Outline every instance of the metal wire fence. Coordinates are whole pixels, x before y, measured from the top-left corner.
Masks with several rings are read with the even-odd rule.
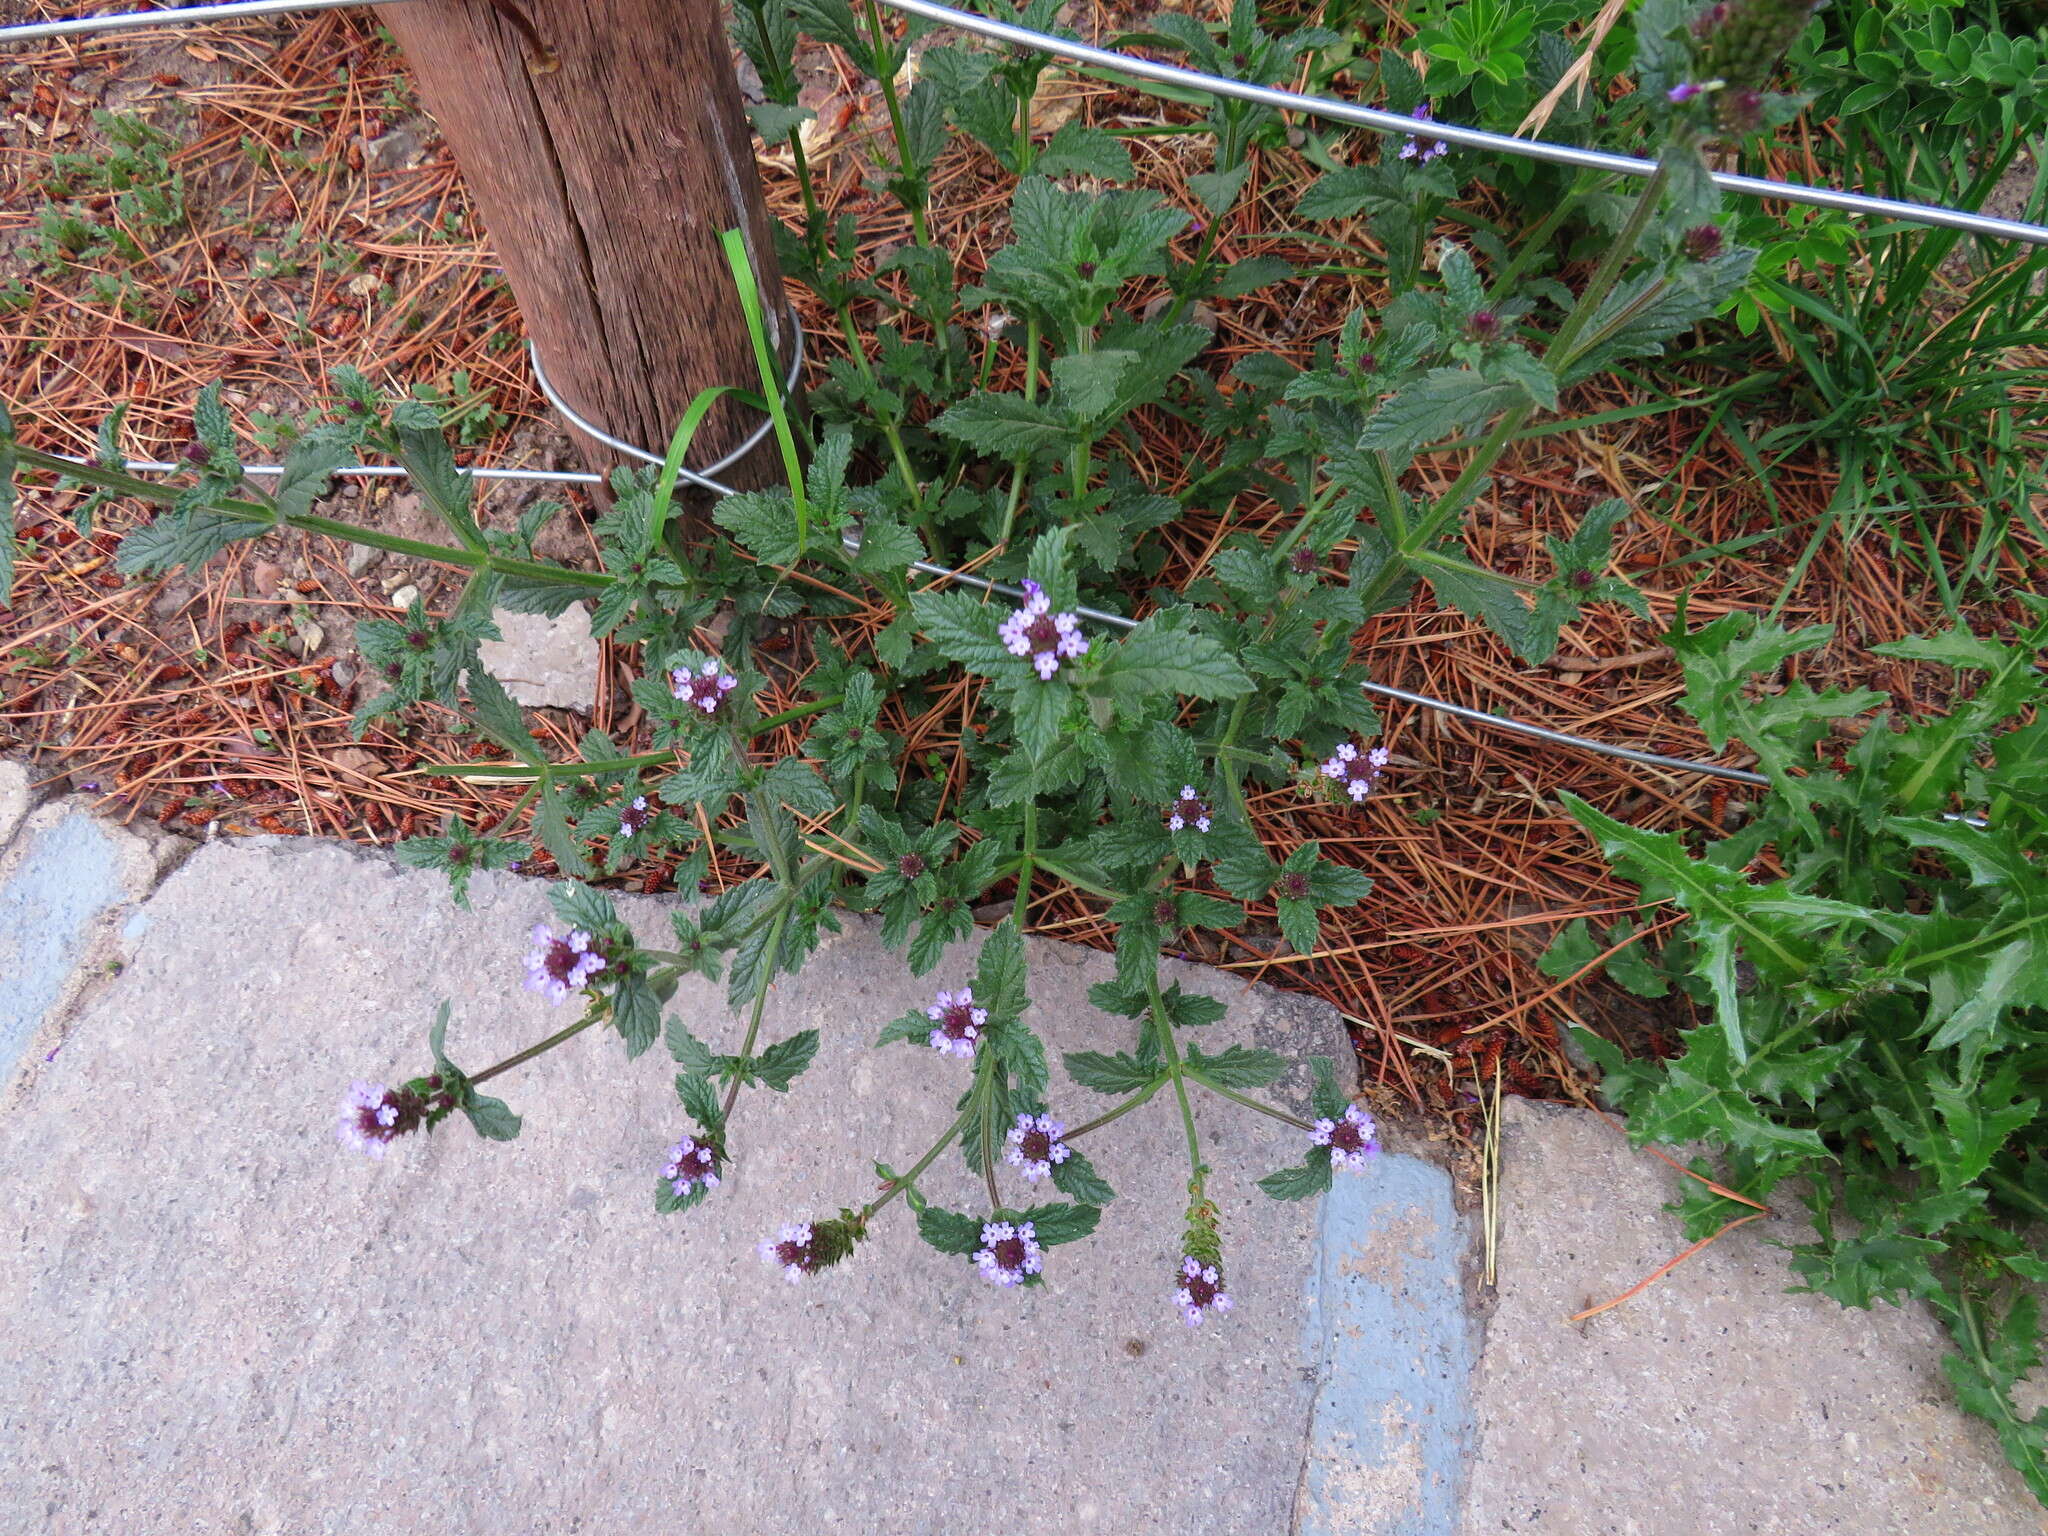
[[[889,9],[1001,43],[1106,72],[1139,83],[1202,91],[1210,95],[1402,137],[1415,133],[1415,119],[1353,102],[1263,86],[1048,34],[928,0],[878,0]],[[1724,191],[1917,225],[1952,229],[1991,239],[2048,246],[2048,227],[1967,210],[1880,197],[1853,191],[1718,172],[1712,178]],[[340,8],[360,0],[236,0],[232,3],[82,17],[0,27],[0,47],[101,32],[182,25]],[[1770,780],[1750,770],[1656,753],[1571,734],[1383,684],[1365,683],[1366,692],[1545,743],[1665,769],[1762,786]],[[1620,176],[1647,177],[1656,162],[1543,140],[1526,139],[1450,122],[1430,121],[1428,135],[1447,144]],[[660,465],[663,456],[613,437],[575,411],[554,389],[532,348],[528,351],[536,382],[559,415],[570,425],[625,456]],[[479,479],[599,484],[604,477],[586,472],[479,467],[462,471]],[[1017,588],[965,571],[920,560],[910,570],[1007,596],[1022,597]],[[683,470],[681,478],[715,494],[732,494],[714,475],[746,453],[762,434],[704,470]],[[337,469],[340,476],[391,477],[406,474],[402,466],[358,464]],[[1136,621],[1114,613],[1082,607],[1082,619],[1113,627],[1132,627]],[[124,467],[140,473],[177,471],[180,465],[134,459]],[[280,465],[245,465],[251,476],[278,476]],[[800,337],[792,380],[803,358]]]

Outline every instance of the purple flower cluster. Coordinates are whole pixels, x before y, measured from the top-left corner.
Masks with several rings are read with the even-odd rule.
[[[926,1015],[935,1025],[929,1036],[929,1044],[941,1053],[968,1059],[974,1055],[981,1030],[988,1021],[987,1010],[974,1005],[971,988],[961,988],[958,992],[938,991],[934,1004],[926,1008]]]
[[[343,1145],[373,1158],[381,1158],[389,1142],[420,1127],[428,1107],[418,1094],[360,1080],[353,1083],[342,1104],[337,1133]]]
[[[1079,618],[1072,612],[1052,613],[1050,600],[1038,583],[1027,578],[1022,584],[1028,600],[999,627],[999,637],[1011,655],[1029,658],[1041,679],[1050,680],[1059,669],[1062,659],[1076,659],[1087,652],[1090,643],[1079,631]]]
[[[1333,1167],[1361,1171],[1380,1148],[1375,1120],[1367,1111],[1355,1104],[1347,1107],[1341,1119],[1319,1118],[1308,1136],[1313,1145],[1330,1147]]]
[[[708,661],[694,674],[687,668],[675,668],[671,674],[671,692],[675,698],[690,703],[708,715],[714,715],[730,692],[737,686],[737,678],[722,671],[717,660]]]
[[[637,796],[630,804],[620,810],[619,815],[620,832],[627,836],[636,835],[646,828],[653,819],[656,813],[649,805],[645,796]]]
[[[559,1004],[587,985],[592,977],[606,968],[606,960],[592,949],[593,936],[584,930],[572,930],[564,936],[557,936],[544,924],[537,924],[529,934],[533,946],[526,958],[526,990],[542,993],[550,1002]]]
[[[707,1191],[719,1185],[717,1148],[707,1142],[701,1142],[691,1135],[684,1135],[668,1152],[661,1176],[671,1182],[672,1192],[678,1197],[684,1197],[700,1186]]]
[[[1064,1123],[1043,1114],[1018,1113],[1014,1127],[1007,1133],[1004,1157],[1006,1162],[1019,1168],[1027,1182],[1035,1183],[1050,1175],[1055,1165],[1063,1163],[1072,1155],[1070,1147],[1059,1139],[1065,1128]]]
[[[1033,1222],[1020,1223],[996,1222],[983,1224],[982,1233],[983,1247],[974,1253],[973,1259],[981,1275],[991,1283],[1001,1287],[1014,1287],[1042,1270],[1043,1250],[1036,1240]]]
[[[1322,776],[1339,782],[1354,803],[1364,801],[1377,786],[1382,771],[1390,760],[1390,751],[1382,745],[1364,752],[1357,744],[1348,741],[1339,744],[1333,757],[1320,765]]]
[[[1399,159],[1415,161],[1419,166],[1448,153],[1449,146],[1442,140],[1424,135],[1409,136],[1399,152]],[[1420,121],[1428,122],[1433,120],[1430,104],[1425,101],[1420,103],[1411,111],[1410,116]]]
[[[1178,800],[1168,807],[1167,826],[1170,831],[1179,832],[1191,827],[1198,832],[1208,832],[1211,828],[1210,808],[1198,797],[1194,786],[1185,784]]]
[[[764,1240],[759,1245],[758,1251],[763,1261],[777,1266],[788,1283],[793,1284],[825,1267],[826,1261],[811,1223],[782,1225],[777,1238]]]
[[[1178,1286],[1174,1298],[1184,1320],[1191,1327],[1198,1327],[1210,1313],[1220,1314],[1229,1312],[1234,1304],[1232,1299],[1222,1288],[1223,1283],[1219,1268],[1214,1264],[1205,1265],[1195,1256],[1184,1256],[1177,1278]]]

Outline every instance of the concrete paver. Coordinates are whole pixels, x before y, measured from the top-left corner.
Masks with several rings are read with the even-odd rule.
[[[1477,1379],[1477,1457],[1459,1536],[1872,1536],[2042,1536],[2048,1518],[2004,1458],[1989,1427],[1961,1412],[1939,1366],[1947,1342],[1925,1306],[1849,1311],[1827,1297],[1787,1294],[1794,1277],[1771,1241],[1811,1237],[1789,1213],[1733,1231],[1621,1306],[1572,1326],[1563,1319],[1626,1290],[1687,1245],[1676,1218],[1663,1209],[1678,1178],[1591,1112],[1509,1099],[1505,1107],[1498,1303],[1490,1318]]]

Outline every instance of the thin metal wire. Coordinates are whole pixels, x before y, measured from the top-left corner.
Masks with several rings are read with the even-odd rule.
[[[1311,96],[1214,75],[1042,33],[927,0],[879,0],[892,9],[1013,46],[1110,71],[1135,80],[1200,90],[1209,94],[1391,134],[1410,135],[1419,131],[1416,119],[1347,101]],[[1857,192],[1716,172],[1711,179],[1725,191],[1944,228],[2021,243],[2048,245],[2048,227],[1957,209],[1878,197]],[[239,3],[185,7],[157,12],[122,13],[0,28],[0,45],[103,30],[181,24],[333,8],[353,0],[243,0]],[[1656,162],[1542,140],[1532,140],[1452,123],[1430,121],[1425,131],[1432,140],[1524,158],[1634,177],[1648,176]]]
[[[529,362],[539,389],[558,413],[577,429],[615,451],[653,465],[665,465],[665,457],[611,435],[584,418],[569,405],[547,377],[534,342],[528,341]],[[731,489],[710,477],[740,461],[764,440],[773,429],[773,417],[764,415],[764,420],[749,437],[723,457],[700,470],[680,469],[679,478],[720,495],[732,495]],[[783,382],[784,397],[794,394],[805,359],[805,338],[802,325],[796,325],[793,357]]]
[[[481,480],[558,483],[562,482],[591,485],[604,483],[604,476],[590,472],[487,467],[458,467],[457,474]],[[342,477],[404,477],[408,472],[403,465],[352,464],[336,467],[329,473]],[[130,473],[172,473],[190,470],[194,466],[160,461],[124,460],[121,467]],[[284,466],[276,464],[245,464],[240,467],[245,475],[264,478],[282,476]],[[99,461],[71,455],[52,455],[90,468]]]
[[[51,38],[168,25],[180,25],[330,9],[362,4],[364,0],[238,0],[234,3],[181,7],[159,11],[117,13],[0,27],[0,45],[25,43]]]
[[[1635,177],[1647,176],[1657,168],[1654,161],[1435,121],[1423,127],[1413,118],[1348,102],[1310,96],[1217,76],[1045,34],[926,0],[879,0],[889,8],[1017,47],[1111,71],[1138,80],[1200,90],[1210,94],[1406,137],[1419,132],[1442,142],[1558,164]],[[1711,179],[1725,191],[1947,228],[2018,242],[2048,246],[2048,227],[1955,209],[1889,199],[1843,190],[1716,172]]]

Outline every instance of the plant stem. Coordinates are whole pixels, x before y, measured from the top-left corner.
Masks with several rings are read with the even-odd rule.
[[[451,546],[437,545],[312,514],[279,514],[274,508],[253,502],[224,498],[208,504],[208,509],[236,519],[271,526],[286,526],[433,562],[475,570],[488,569],[498,574],[601,590],[612,585],[613,578],[601,572],[586,572]],[[84,484],[164,505],[176,503],[178,490],[97,466],[83,465],[17,444],[14,450],[21,467],[60,475]]]
[[[1103,1127],[1148,1102],[1157,1092],[1164,1080],[1162,1079],[1126,1100],[1115,1108],[1087,1122],[1075,1130],[1065,1133],[1064,1139],[1069,1142]]]
[[[582,1019],[533,1045],[467,1079],[472,1086],[479,1085],[559,1045],[599,1021],[601,1015],[594,1004]]]
[[[765,1007],[766,996],[775,971],[782,935],[787,923],[789,907],[786,902],[777,911],[760,963],[761,969],[756,984],[747,1031],[738,1054],[742,1062],[750,1060]],[[741,1087],[741,1080],[737,1075],[728,1086],[722,1109],[722,1119],[729,1119]]]
[[[1198,1203],[1203,1197],[1206,1168],[1201,1161],[1198,1137],[1186,1084],[1186,1075],[1173,1032],[1173,1025],[1160,992],[1156,964],[1147,980],[1153,1018],[1157,1021],[1162,1050],[1174,1088],[1183,1124],[1190,1164],[1190,1193]]]
[[[993,1053],[986,1051],[978,1065],[979,1073],[975,1089],[980,1115],[980,1164],[992,1211],[1001,1207],[994,1171],[994,1136],[993,1091],[994,1074],[997,1069]]]
[[[1011,919],[1020,933],[1024,930],[1028,912],[1029,898],[1037,851],[1037,799],[1033,797],[1026,800],[1024,811],[1023,850],[1022,860],[1017,876],[1017,884]]]
[[[914,1186],[916,1180],[962,1130],[972,1111],[971,1107],[959,1115],[952,1124],[909,1171],[892,1182],[888,1190],[862,1209],[862,1220],[870,1219],[899,1195]]]
[[[866,0],[866,16],[873,43],[873,63],[895,139],[899,169],[903,183],[916,189],[915,201],[905,199],[912,217],[916,244],[929,248],[931,242],[925,214],[921,167],[915,165],[895,83],[888,61],[892,51],[877,0]]]
[[[1315,1129],[1311,1123],[1296,1116],[1231,1089],[1198,1077],[1198,1082],[1205,1088],[1225,1098],[1304,1131]]]

